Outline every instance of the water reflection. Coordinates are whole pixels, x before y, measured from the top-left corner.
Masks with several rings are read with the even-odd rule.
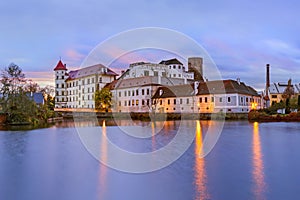
[[[204,158],[202,158],[198,155],[201,155],[202,147],[203,143],[202,132],[200,121],[197,121],[196,123],[196,127],[195,146],[195,164],[194,168],[195,172],[195,176],[196,194],[195,199],[200,200],[210,199],[207,189],[207,177],[205,167],[205,162]]]
[[[100,186],[102,188],[98,188],[103,192],[99,193],[101,194],[101,198],[99,199],[105,199],[105,196],[104,196],[107,190],[106,185],[107,185],[106,181],[107,171],[107,167],[102,163],[107,163],[107,139],[106,122],[104,119],[102,123],[101,144],[100,143],[101,160],[103,161],[100,165],[100,174],[99,178]]]
[[[255,199],[265,199],[265,189],[266,187],[264,173],[264,166],[262,156],[260,139],[259,130],[259,126],[257,122],[254,122],[253,127],[253,162],[253,171],[252,173],[254,182],[254,186],[253,190],[255,197]]]

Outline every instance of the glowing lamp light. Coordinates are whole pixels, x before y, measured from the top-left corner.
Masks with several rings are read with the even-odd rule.
[[[251,105],[251,109],[254,110],[256,110],[257,106],[257,103],[252,103]]]

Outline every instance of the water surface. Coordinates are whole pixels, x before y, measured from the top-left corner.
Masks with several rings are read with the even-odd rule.
[[[165,200],[172,199],[186,200],[195,199],[298,199],[300,191],[300,123],[250,123],[245,121],[231,122],[226,122],[222,133],[214,149],[203,159],[198,156],[207,128],[213,122],[207,121],[190,122],[196,124],[195,140],[186,152],[175,162],[167,167],[155,172],[140,174],[133,174],[121,172],[107,167],[99,162],[87,152],[82,144],[72,123],[64,123],[48,128],[24,131],[0,131],[0,199],[10,200],[54,199],[72,200],[83,199],[113,200],[126,199]],[[181,121],[170,121],[165,124],[165,128],[158,134],[150,138],[141,140],[116,132],[107,132],[107,136],[116,144],[134,152],[147,152],[161,148],[170,142],[174,137]],[[148,122],[135,122],[148,127]],[[107,128],[114,123],[106,122]],[[106,147],[104,143],[101,147],[104,151]],[[124,126],[128,125],[126,121],[122,121]]]

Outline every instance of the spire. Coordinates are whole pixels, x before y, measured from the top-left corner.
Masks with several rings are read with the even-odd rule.
[[[67,70],[66,65],[63,64],[61,60],[61,58],[54,69],[54,71],[59,70]]]

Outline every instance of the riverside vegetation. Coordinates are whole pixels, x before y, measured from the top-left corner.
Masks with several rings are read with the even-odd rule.
[[[1,91],[0,106],[1,114],[5,119],[3,123],[8,124],[16,125],[25,124],[36,125],[47,122],[48,118],[54,117],[54,99],[51,95],[47,94],[46,89],[39,89],[38,84],[34,83],[30,80],[25,78],[25,74],[23,73],[21,68],[17,65],[12,63],[8,67],[4,69],[1,75],[1,83],[2,85],[0,91]],[[36,92],[39,91],[43,93],[44,100],[44,104],[36,104],[31,94]]]

